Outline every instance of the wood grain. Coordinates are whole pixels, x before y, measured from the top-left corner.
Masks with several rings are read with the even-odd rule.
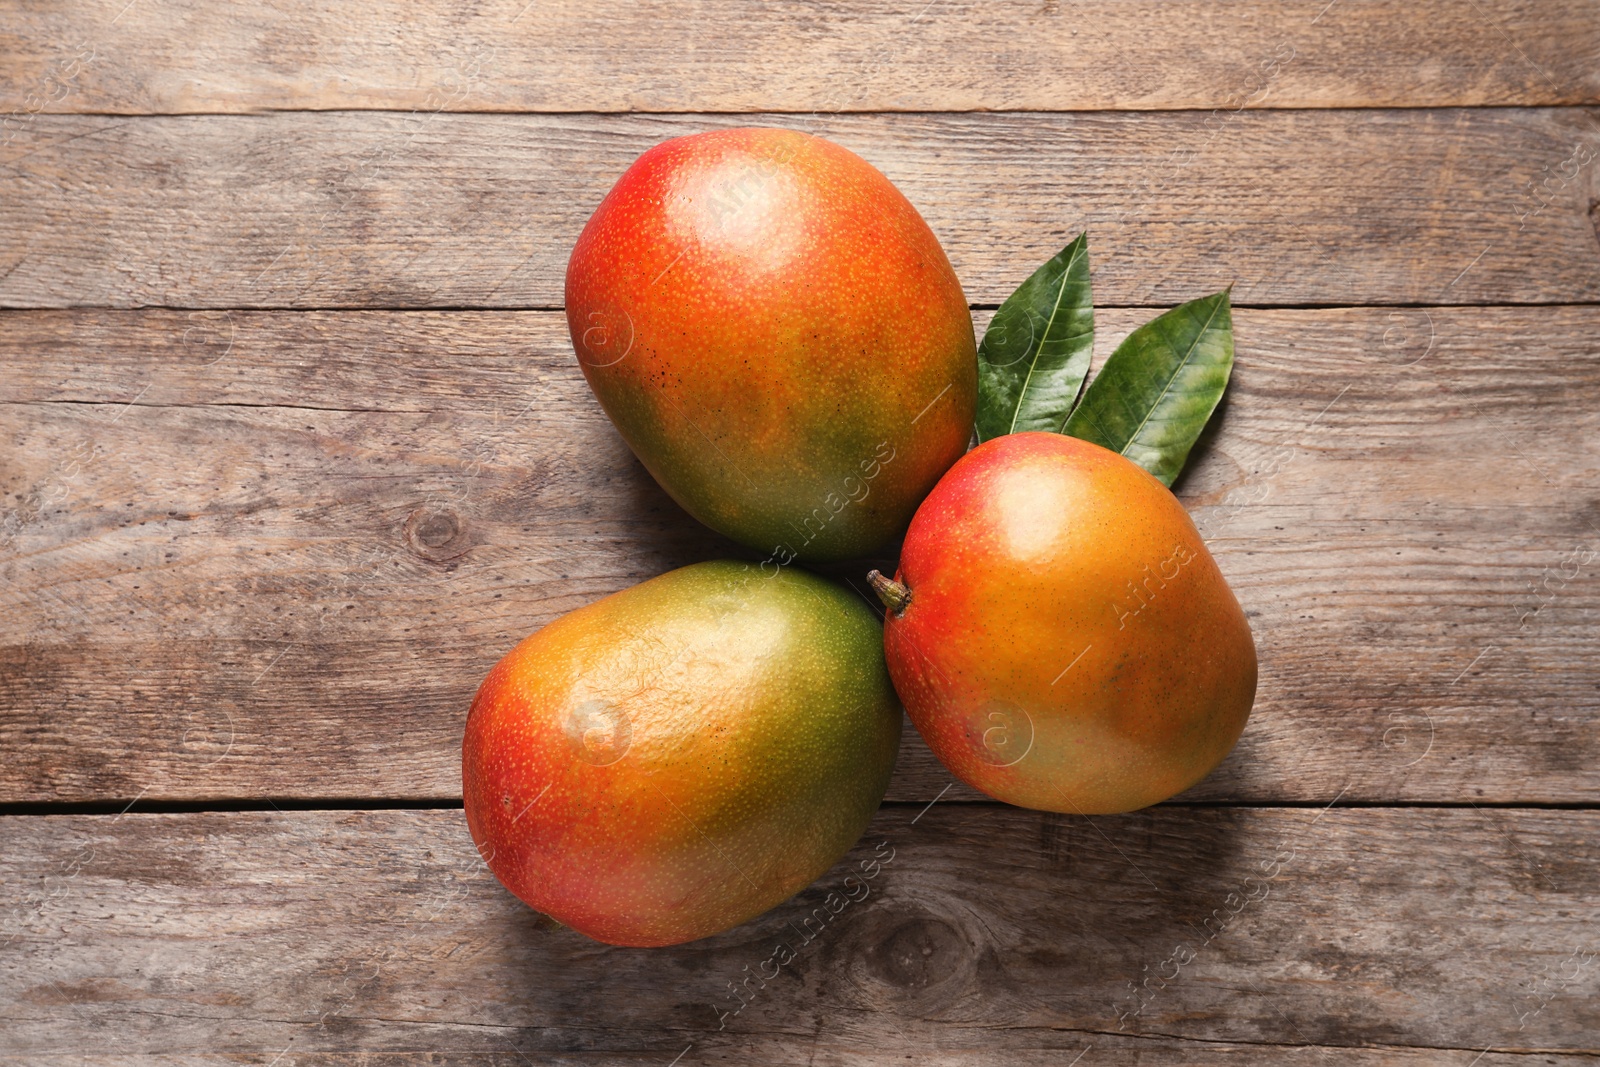
[[[42,116],[0,155],[9,194],[0,198],[0,231],[10,235],[0,261],[0,306],[341,307],[559,307],[567,254],[593,207],[639,152],[667,137],[740,122],[797,126],[832,136],[883,169],[923,212],[949,252],[971,302],[992,307],[1080,229],[1089,228],[1097,299],[1105,305],[1170,306],[1234,283],[1236,303],[1250,305],[1439,304],[1590,302],[1600,298],[1600,251],[1591,206],[1600,201],[1600,118],[1591,110],[1246,111],[1217,120],[1200,113],[765,116],[537,116],[352,113],[169,117]]]
[[[7,368],[0,436],[0,668],[0,801],[257,797],[458,797],[460,725],[477,682],[514,642],[559,614],[679,564],[741,552],[697,526],[662,494],[616,436],[580,378],[559,312],[34,312],[0,314],[0,360]],[[1177,486],[1253,621],[1263,668],[1256,710],[1240,747],[1191,800],[1588,802],[1600,797],[1594,621],[1600,608],[1600,414],[1599,307],[1243,310],[1236,315],[1239,358],[1225,408]],[[930,801],[951,781],[910,730],[891,797]],[[1095,366],[1147,311],[1102,311]],[[866,563],[833,572],[859,585]]]
[[[301,812],[0,819],[8,965],[0,973],[8,1055],[36,1064],[115,1054],[135,1061],[292,1063],[395,1062],[429,1053],[428,1063],[656,1063],[898,1063],[989,1064],[1080,1064],[1283,1063],[1288,1055],[1341,1064],[1593,1063],[1600,1026],[1600,877],[1586,855],[1600,830],[1600,812],[1440,810],[1158,810],[1091,822],[990,805],[884,809],[854,851],[802,895],[730,933],[666,950],[603,947],[530,911],[497,885],[478,859],[459,811]],[[795,954],[786,966],[766,965],[781,941]],[[741,1012],[729,986],[766,971],[747,985]]]
[[[991,3],[491,0],[463,5],[162,0],[0,0],[0,309],[0,334],[0,805],[345,808],[0,816],[0,1063],[327,1066],[591,1064],[1048,1065],[1594,1066],[1600,1063],[1600,645],[1600,7],[1591,0],[995,0]],[[838,140],[886,171],[930,220],[978,309],[993,307],[1037,264],[1087,227],[1101,312],[1095,364],[1155,309],[1233,285],[1239,361],[1226,403],[1176,486],[1249,614],[1261,654],[1261,691],[1245,738],[1220,769],[1173,805],[1093,821],[1007,808],[953,783],[909,726],[888,802],[851,855],[796,899],[733,932],[668,951],[613,950],[529,911],[493,881],[470,844],[458,803],[460,729],[476,683],[517,639],[565,611],[682,563],[744,552],[688,520],[623,447],[577,373],[560,308],[566,257],[583,222],[618,175],[650,144],[705,128],[786,125]],[[863,900],[844,881],[878,858]],[[867,560],[828,570],[860,588]],[[781,940],[797,955],[761,980]]]
[[[227,10],[196,0],[155,4],[110,0],[42,6],[7,0],[8,63],[0,71],[0,107],[127,114],[354,108],[478,111],[788,111],[1019,110],[1552,104],[1600,103],[1600,12],[1583,0],[1495,3],[1492,13],[1448,0],[1366,3],[1319,0],[1248,0],[1219,9],[1204,0],[925,2],[780,3],[499,0],[481,5],[349,3],[332,9],[303,0],[282,0]],[[90,59],[71,62],[83,45]]]

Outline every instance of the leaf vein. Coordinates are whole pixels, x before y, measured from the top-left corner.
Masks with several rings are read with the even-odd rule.
[[[1121,454],[1127,455],[1127,447],[1135,442],[1159,407],[1171,391],[1172,387],[1178,376],[1188,365],[1195,351],[1211,327],[1223,302],[1220,298],[1215,302],[1204,324],[1193,339],[1142,420],[1120,450]]]
[[[1085,252],[1084,246],[1079,242],[1075,242],[1075,250],[1064,267],[1061,283],[1052,306],[1051,314],[1041,335],[1038,347],[1035,352],[1017,399],[1008,433],[1014,433],[1024,404],[1028,396],[1028,390],[1035,370],[1042,355],[1051,330],[1062,305],[1065,291],[1070,282],[1073,268],[1078,260]]]

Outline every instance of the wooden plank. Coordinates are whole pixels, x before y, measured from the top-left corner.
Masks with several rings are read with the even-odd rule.
[[[1097,296],[1106,305],[1171,305],[1234,283],[1236,303],[1260,305],[1545,303],[1600,299],[1600,248],[1590,206],[1600,200],[1600,119],[1588,109],[1243,112],[1219,122],[1202,113],[759,116],[535,116],[349,113],[173,117],[42,116],[0,158],[9,170],[7,195],[0,199],[0,231],[12,236],[0,262],[0,306],[347,307],[558,307],[568,253],[586,217],[638,153],[664,138],[715,126],[757,122],[813,128],[864,154],[899,184],[941,237],[973,303],[993,306],[1079,229],[1091,229]]]
[[[0,801],[234,797],[459,797],[459,731],[475,685],[511,644],[558,614],[679,564],[738,552],[682,515],[633,460],[582,383],[559,312],[39,312],[0,314],[0,359],[9,375],[0,414],[0,502]],[[1263,664],[1257,708],[1238,750],[1191,799],[1594,802],[1600,795],[1596,618],[1600,564],[1600,364],[1593,351],[1600,307],[1242,311],[1237,314],[1239,361],[1223,412],[1178,487],[1252,619]],[[890,797],[929,801],[950,781],[910,729]],[[1102,311],[1095,366],[1147,311]],[[865,563],[834,572],[860,585]]]
[[[754,6],[734,0],[702,0],[694,4],[505,0],[479,5],[349,3],[332,9],[303,0],[278,0],[224,13],[200,0],[128,5],[122,0],[38,6],[7,0],[8,63],[0,75],[0,102],[7,110],[125,114],[355,108],[479,111],[749,111],[1024,110],[1550,104],[1600,103],[1600,12],[1582,0],[1527,0],[1480,9],[1447,0],[1330,3],[1326,0],[1245,0],[1220,11],[1204,0],[1086,0],[1076,3],[1005,0],[979,5],[859,0],[822,9],[796,0]]]
[[[459,811],[308,812],[4,818],[0,859],[11,936],[1,974],[7,1057],[34,1063],[75,1062],[85,1055],[179,1062],[359,1062],[510,1063],[779,1063],[1071,1064],[1283,1063],[1288,1055],[1341,1064],[1591,1063],[1600,1052],[1600,881],[1589,855],[1600,813],[1547,811],[1166,809],[1089,821],[991,805],[883,809],[851,855],[798,897],[739,929],[673,950],[606,948],[531,912],[500,888],[479,862]]]

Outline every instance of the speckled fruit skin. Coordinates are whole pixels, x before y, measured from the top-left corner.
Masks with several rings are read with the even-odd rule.
[[[914,207],[878,170],[839,145],[795,131],[745,127],[681,137],[650,148],[628,169],[593,214],[573,250],[566,276],[566,310],[575,351],[592,390],[637,456],[672,497],[700,521],[781,563],[862,557],[899,536],[917,505],[968,444],[975,411],[976,361],[972,322],[961,287],[938,241]]]
[[[859,598],[808,572],[721,561],[681,568],[581,608],[545,626],[506,655],[482,683],[468,717],[463,750],[464,805],[471,835],[501,883],[532,907],[601,942],[662,947],[729,929],[791,897],[831,867],[858,840],[883,797],[898,748],[902,715],[887,674],[878,619]]]
[[[898,578],[912,597],[901,615],[890,612],[884,633],[891,676],[911,718],[935,753],[958,778],[998,799],[1029,808],[1084,814],[1125,812],[1159,802],[1197,783],[1229,752],[1244,728],[1256,690],[1257,660],[1247,619],[1182,505],[1161,483],[1131,461],[1102,447],[1058,434],[1029,432],[996,438],[975,449],[954,466],[920,507],[906,535]]]

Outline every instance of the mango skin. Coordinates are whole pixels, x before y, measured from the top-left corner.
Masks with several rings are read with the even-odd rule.
[[[830,868],[858,839],[882,800],[898,749],[902,715],[884,665],[880,622],[858,597],[812,574],[718,560],[676,570],[569,613],[520,643],[491,670],[471,705],[463,747],[463,790],[469,831],[496,877],[525,903],[596,940],[626,946],[662,946],[698,939],[738,925],[791,897]]]
[[[895,686],[923,739],[954,775],[992,797],[1024,807],[1075,814],[1118,813],[1157,803],[1197,783],[1229,753],[1245,726],[1256,693],[1257,661],[1248,621],[1182,505],[1160,482],[1129,460],[1095,444],[1056,434],[1031,432],[998,437],[976,448],[953,467],[915,514],[904,544],[898,578],[912,596],[902,614],[889,613],[885,628],[886,653]]]
[[[795,131],[746,127],[680,137],[650,148],[623,175],[582,230],[567,267],[565,301],[574,350],[594,394],[642,463],[676,501],[701,522],[776,561],[830,561],[866,556],[901,534],[919,502],[968,445],[976,403],[976,353],[971,318],[961,286],[934,234],[908,200],[878,170],[841,146]]]

